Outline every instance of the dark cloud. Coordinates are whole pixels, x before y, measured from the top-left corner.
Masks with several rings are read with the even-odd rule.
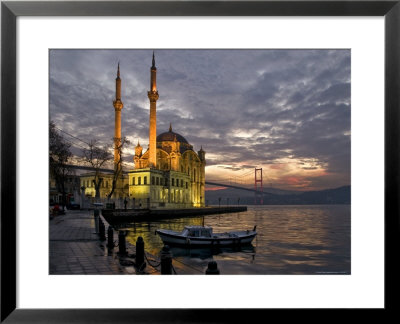
[[[317,180],[329,187],[350,183],[351,78],[350,67],[351,59],[349,50],[156,50],[157,82],[160,98],[157,104],[157,134],[167,131],[171,122],[175,131],[181,134],[198,150],[201,144],[208,155],[208,165],[224,165],[225,169],[235,170],[246,169],[243,164],[250,166],[276,163],[279,159],[316,160],[316,165],[304,165],[302,169],[312,171],[323,165],[327,172],[336,176]],[[138,140],[147,149],[149,109],[147,94],[152,50],[50,50],[50,117],[62,129],[85,141],[96,139],[109,143],[113,137],[114,113],[112,103],[115,93],[116,66],[119,60],[121,67],[123,111],[122,116],[122,134],[132,140],[130,152]]]

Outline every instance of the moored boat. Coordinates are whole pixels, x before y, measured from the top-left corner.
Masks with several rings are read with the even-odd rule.
[[[253,230],[235,231],[220,233],[213,233],[213,228],[206,226],[185,226],[182,232],[178,232],[166,229],[159,229],[155,231],[160,237],[165,245],[175,245],[192,247],[217,246],[234,246],[251,244],[254,238],[257,234],[256,230],[256,226],[254,226]]]

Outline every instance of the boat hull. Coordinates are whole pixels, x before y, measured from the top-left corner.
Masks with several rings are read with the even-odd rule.
[[[199,247],[213,247],[211,246],[220,247],[233,246],[250,245],[257,233],[255,232],[251,232],[247,235],[240,236],[236,237],[213,237],[209,238],[203,237],[185,237],[164,232],[157,230],[157,234],[159,235],[162,240],[164,244],[174,246]]]

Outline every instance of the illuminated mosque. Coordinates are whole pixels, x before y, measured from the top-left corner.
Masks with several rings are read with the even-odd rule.
[[[128,181],[129,198],[133,199],[135,208],[180,208],[205,207],[205,152],[202,148],[196,153],[193,148],[183,136],[173,131],[170,123],[169,130],[157,136],[157,127],[156,104],[159,97],[156,81],[157,70],[153,52],[152,64],[150,71],[150,89],[147,94],[150,102],[149,131],[149,144],[145,153],[139,141],[135,148],[134,162],[135,166],[133,170],[128,171],[128,179],[123,181]],[[117,148],[121,140],[121,112],[123,105],[121,98],[121,81],[119,67],[116,80],[116,97],[113,103],[115,111],[114,158],[114,164],[119,160],[119,152]],[[127,187],[125,182],[122,187]]]

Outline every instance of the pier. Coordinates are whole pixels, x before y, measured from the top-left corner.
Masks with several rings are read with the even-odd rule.
[[[108,222],[113,223],[123,222],[121,223],[136,221],[149,221],[157,219],[164,219],[180,217],[189,217],[194,216],[216,214],[235,213],[247,211],[247,206],[222,206],[220,207],[187,208],[183,209],[110,209],[102,209],[102,215]]]
[[[134,264],[136,260],[137,247],[125,241],[126,254],[122,256],[119,252],[119,232],[116,230],[108,231],[113,228],[101,214],[98,219],[103,223],[103,234],[100,226],[96,226],[96,223],[93,210],[68,210],[65,215],[59,215],[49,220],[49,275],[81,275],[86,274],[93,275],[97,274],[108,275],[114,274],[117,275],[161,275],[161,260],[162,254],[158,256],[152,255],[146,251],[146,242],[143,242],[144,246],[143,259],[146,265],[142,269],[138,269]],[[189,266],[172,258],[173,274],[205,274],[208,269],[197,267]],[[114,243],[112,248],[109,247],[110,241]]]

